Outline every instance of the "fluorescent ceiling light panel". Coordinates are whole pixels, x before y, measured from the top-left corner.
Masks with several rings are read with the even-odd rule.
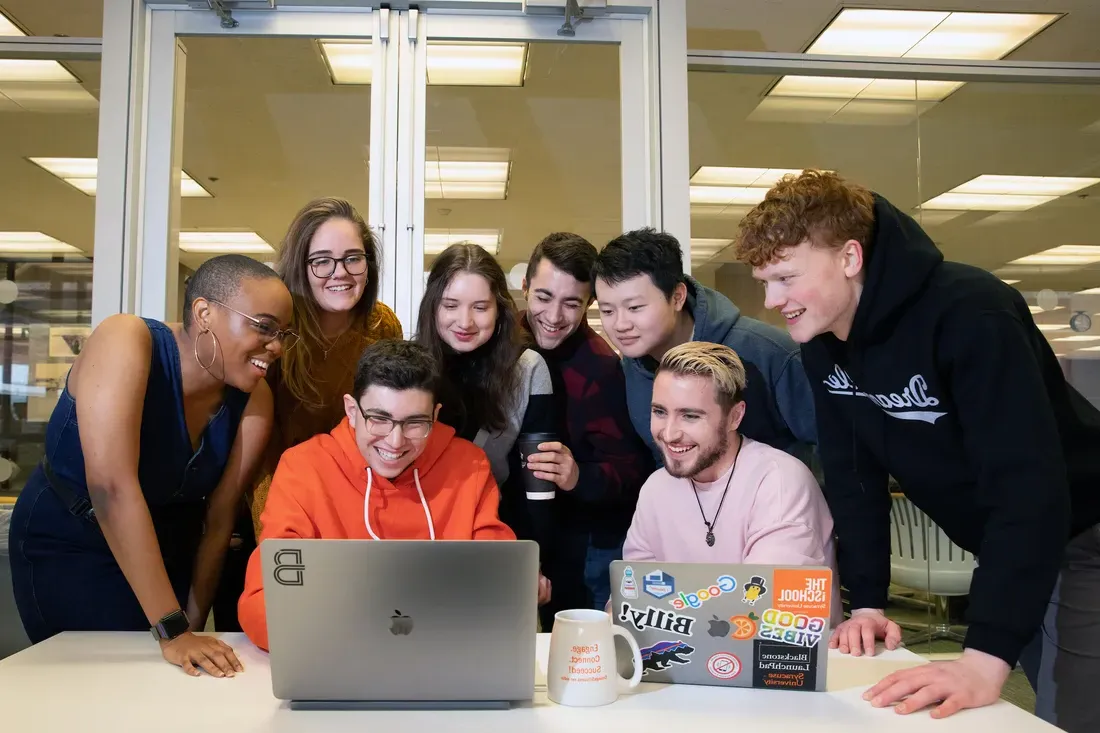
[[[1081,266],[1100,261],[1100,246],[1088,245],[1063,245],[1011,261],[1015,265]]]
[[[226,253],[255,254],[269,254],[274,252],[273,248],[255,232],[249,231],[181,231],[179,235],[179,249],[184,252],[217,254]]]
[[[426,151],[425,174],[425,199],[506,199],[510,172],[510,149],[492,149],[429,147]]]
[[[97,181],[97,170],[98,166],[96,158],[59,158],[33,157],[27,159],[90,196],[96,195]],[[181,174],[181,197],[209,197],[213,196],[184,170]]]
[[[933,102],[942,100],[964,84],[963,82],[945,81],[919,81],[900,79],[879,79],[860,77],[822,77],[790,75],[782,78],[769,92],[769,96],[776,97],[827,98],[848,101],[852,100],[909,101],[917,100]]]
[[[804,169],[789,169],[701,166],[690,179],[691,184],[703,186],[751,186],[769,188],[774,185],[786,174],[800,175]]]
[[[1057,311],[1055,310],[1060,310],[1065,306],[1057,306],[1054,308],[1048,310],[1041,307],[1037,305],[1028,305],[1029,311],[1033,315],[1039,313]]]
[[[1037,176],[1020,176],[983,174],[953,189],[954,192],[965,194],[1037,195],[1042,196],[1063,196],[1100,183],[1100,178]]]
[[[690,190],[690,203],[695,204],[724,206],[737,204],[753,206],[763,201],[769,189],[765,187],[756,188],[750,187],[701,186],[691,185]]]
[[[520,42],[489,43],[448,41],[429,41],[427,48],[427,83],[434,85],[461,86],[522,86],[526,69],[528,44]],[[372,83],[373,61],[373,49],[371,41],[320,40],[319,45],[334,85],[353,84],[363,85]]]
[[[1001,58],[1038,33],[1059,17],[1055,14],[1040,14],[983,12],[979,13],[847,8],[842,10],[807,50],[806,54],[875,56],[898,58],[931,58],[993,60]]]
[[[867,56],[898,58],[928,58],[990,60],[1000,59],[1041,31],[1058,18],[1058,14],[984,13],[844,8],[813,42],[805,53],[816,55]],[[811,77],[794,75],[782,77],[767,96],[828,98],[842,100],[901,100],[942,101],[965,82],[944,81],[925,81],[840,77]]]
[[[339,85],[348,84],[370,85],[372,81],[373,48],[371,42],[323,41],[319,42],[332,82]]]
[[[1006,283],[1004,284],[1012,285],[1016,284],[1020,282],[1020,280],[1016,279],[1003,279],[1002,277],[1002,282]]]
[[[495,256],[499,251],[502,234],[500,230],[486,229],[426,229],[424,237],[424,255],[429,256],[434,256],[443,252],[448,247],[459,242],[466,242],[479,245]]]
[[[447,41],[443,42],[429,42],[427,48],[427,78],[429,84],[456,86],[522,86],[525,73],[528,44],[514,42],[490,43]]]
[[[0,59],[0,83],[7,82],[77,82],[76,78],[57,61],[45,59]],[[25,33],[15,25],[13,21],[0,11],[0,36],[15,37],[26,37]]]
[[[1092,288],[1080,291],[1076,294],[1081,295],[1100,295],[1100,287]]]
[[[85,253],[80,249],[40,232],[0,232],[0,254],[75,254],[83,256]]]
[[[1064,330],[1069,328],[1069,326],[1065,324],[1036,324],[1038,329],[1043,332],[1047,332],[1054,331]]]
[[[1060,342],[1084,342],[1100,340],[1100,336],[1075,335],[1073,336],[1061,337],[1053,339],[1051,341]]]
[[[26,34],[14,24],[14,22],[3,13],[0,11],[0,36],[25,36]]]
[[[0,59],[0,83],[21,82],[49,83],[62,82],[74,83],[78,80],[56,61],[41,59]]]
[[[709,260],[731,244],[733,240],[728,239],[691,238],[690,245],[691,258],[693,261],[700,260]]]
[[[1100,183],[1100,178],[1040,176],[1023,176],[982,174],[924,203],[922,208],[929,209],[996,211],[1021,211],[1030,209],[1083,189]]]
[[[763,200],[767,191],[785,175],[802,173],[802,169],[783,169],[736,167],[701,166],[690,179],[690,204],[701,206],[722,206],[737,205],[754,206]]]

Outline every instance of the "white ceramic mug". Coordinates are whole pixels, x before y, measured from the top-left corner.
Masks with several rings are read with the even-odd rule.
[[[613,625],[609,614],[599,610],[580,609],[559,611],[556,615],[550,645],[547,673],[548,698],[555,703],[571,706],[601,706],[615,701],[620,693],[637,687],[642,677],[642,662],[639,647],[631,634],[619,626]],[[634,675],[628,680],[619,676],[614,639],[616,635],[623,637],[632,651],[634,663]]]

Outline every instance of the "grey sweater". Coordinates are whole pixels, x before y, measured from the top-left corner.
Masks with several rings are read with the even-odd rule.
[[[543,358],[533,350],[527,349],[520,355],[515,367],[519,372],[518,391],[507,413],[507,426],[501,431],[491,433],[484,429],[479,430],[473,442],[484,450],[488,456],[493,474],[499,486],[503,487],[510,474],[509,456],[521,432],[534,432],[553,431],[557,425],[542,423],[544,416],[552,415],[553,390],[549,369]]]

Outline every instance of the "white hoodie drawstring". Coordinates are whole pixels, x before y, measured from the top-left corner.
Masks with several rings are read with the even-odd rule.
[[[423,491],[420,483],[418,470],[414,468],[413,476],[416,488],[423,507],[429,530],[430,540],[435,540],[434,523]],[[376,540],[380,539],[372,529],[369,518],[369,500],[372,484],[372,471],[368,466],[367,471],[368,480],[366,488],[364,506],[364,517],[366,528],[372,539]]]

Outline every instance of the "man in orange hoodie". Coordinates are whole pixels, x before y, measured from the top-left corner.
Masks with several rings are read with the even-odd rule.
[[[344,395],[346,418],[330,434],[321,434],[284,452],[276,471],[262,516],[261,544],[266,538],[422,540],[515,540],[514,534],[498,517],[499,491],[485,453],[472,443],[456,437],[454,429],[436,421],[440,406],[435,402],[436,362],[426,348],[412,342],[385,339],[367,347],[359,361],[353,395]],[[251,555],[238,611],[241,626],[251,641],[262,649],[269,648],[260,549]],[[548,593],[546,581],[540,577],[540,597]]]

